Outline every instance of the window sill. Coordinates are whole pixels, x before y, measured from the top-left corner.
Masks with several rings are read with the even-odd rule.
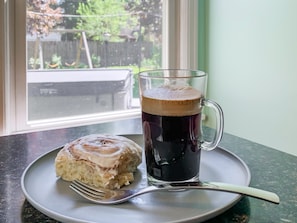
[[[103,123],[114,121],[135,118],[139,118],[141,115],[140,108],[137,108],[133,109],[119,111],[102,113],[87,115],[74,116],[66,118],[60,118],[50,119],[35,121],[28,122],[28,127],[26,130],[13,132],[10,134],[18,134],[39,131],[43,131],[48,130],[65,128],[81,126],[94,124]]]

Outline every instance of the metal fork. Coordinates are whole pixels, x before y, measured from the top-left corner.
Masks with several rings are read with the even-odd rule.
[[[147,193],[159,191],[176,191],[189,189],[210,190],[221,191],[240,194],[250,196],[259,199],[277,204],[279,204],[280,200],[277,194],[267,191],[251,187],[243,186],[238,186],[236,185],[218,182],[190,182],[172,183],[164,184],[156,186],[150,186],[143,188],[129,189],[125,189],[113,190],[101,188],[95,188],[78,181],[73,181],[69,187],[77,193],[88,200],[95,203],[100,204],[115,204],[122,203],[134,197]]]

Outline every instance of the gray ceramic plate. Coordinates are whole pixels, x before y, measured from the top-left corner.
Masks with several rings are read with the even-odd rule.
[[[139,223],[164,222],[168,223],[187,222],[196,222],[203,221],[216,216],[234,205],[241,197],[240,195],[223,192],[211,191],[201,191],[195,190],[179,192],[160,192],[143,195],[133,199],[129,202],[117,205],[105,206],[90,203],[69,189],[69,183],[57,178],[55,174],[54,160],[60,147],[40,157],[30,164],[23,173],[21,181],[22,189],[28,201],[37,209],[51,218],[64,222],[86,222],[109,223],[120,222]],[[202,158],[200,176],[201,180],[210,181],[217,181],[241,185],[248,186],[250,182],[250,172],[246,164],[236,155],[221,148],[208,152],[202,151]],[[145,168],[142,164],[136,173],[135,180],[129,187],[139,187],[146,184]],[[142,135],[125,135],[129,138],[142,145]]]

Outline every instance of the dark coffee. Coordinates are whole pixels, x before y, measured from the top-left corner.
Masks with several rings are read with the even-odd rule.
[[[175,117],[154,115],[142,112],[142,116],[145,139],[145,148],[147,171],[149,175],[156,179],[164,181],[181,181],[190,179],[198,175],[199,171],[200,153],[200,143],[198,137],[200,134],[200,113],[195,115],[187,116]]]
[[[166,85],[144,91],[141,98],[143,129],[145,144],[145,151],[147,170],[149,181],[153,180],[170,181],[181,181],[188,180],[194,177],[198,178],[200,158],[200,129],[201,107],[200,101],[202,96],[200,92],[189,86]]]

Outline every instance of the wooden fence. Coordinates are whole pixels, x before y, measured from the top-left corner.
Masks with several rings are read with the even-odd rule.
[[[100,63],[93,66],[101,67],[116,66],[139,65],[142,59],[147,58],[152,58],[153,54],[153,42],[108,42],[88,41],[88,45],[90,53],[90,55],[100,59]],[[42,45],[43,59],[44,63],[47,62],[51,62],[53,55],[61,56],[61,61],[63,65],[67,64],[71,64],[77,61],[78,55],[80,54],[78,63],[88,65],[88,61],[84,47],[80,47],[80,41],[42,41]],[[33,69],[29,65],[30,58],[34,58],[34,53],[36,49],[36,42],[32,41],[27,42],[27,47],[28,69]]]

